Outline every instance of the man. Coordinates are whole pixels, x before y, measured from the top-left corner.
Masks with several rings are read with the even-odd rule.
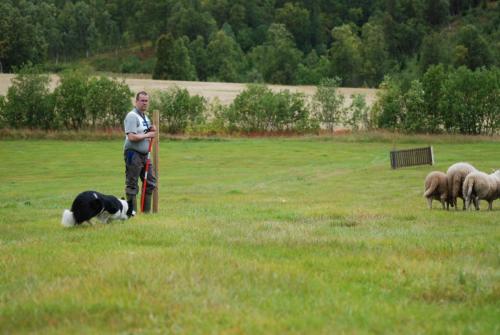
[[[124,121],[124,126],[126,137],[124,145],[124,150],[126,186],[125,191],[128,202],[133,204],[133,210],[137,212],[137,203],[136,196],[139,192],[138,187],[138,180],[139,178],[144,182],[145,169],[150,141],[156,136],[156,128],[145,113],[148,110],[149,96],[144,90],[136,94],[135,108],[128,113]],[[151,197],[156,185],[156,180],[151,163],[148,168],[144,206],[144,212],[150,212],[151,208]]]

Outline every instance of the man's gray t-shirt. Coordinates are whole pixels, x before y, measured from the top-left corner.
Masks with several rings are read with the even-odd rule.
[[[133,110],[128,113],[124,121],[124,127],[126,136],[124,146],[124,150],[130,149],[138,152],[146,154],[149,148],[149,139],[144,139],[139,141],[133,142],[129,140],[127,135],[128,133],[143,134],[150,128],[152,124],[149,118],[145,115],[141,116],[135,107]]]

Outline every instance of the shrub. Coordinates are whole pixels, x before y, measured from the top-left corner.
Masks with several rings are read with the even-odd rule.
[[[326,78],[321,81],[313,98],[313,114],[316,119],[329,130],[333,131],[334,127],[340,123],[345,117],[346,111],[344,104],[345,97],[337,91],[340,82],[340,78]]]
[[[377,92],[377,100],[373,106],[373,113],[374,117],[377,121],[377,126],[381,128],[391,129],[395,129],[399,127],[401,119],[402,101],[402,94],[399,86],[389,78],[385,78],[383,82],[381,83],[379,92]]]
[[[6,126],[5,119],[4,115],[6,102],[5,97],[0,95],[0,128],[4,128]]]
[[[309,118],[309,112],[306,106],[304,94],[298,93],[291,93],[287,90],[275,94],[266,86],[253,84],[248,86],[243,92],[238,95],[226,111],[224,116],[228,123],[228,127],[230,131],[242,131],[246,132],[261,131],[297,131],[302,132],[312,128]]]
[[[198,95],[191,97],[188,91],[175,86],[165,91],[160,91],[152,95],[151,108],[153,110],[159,110],[160,114],[160,122],[162,129],[167,131],[169,133],[181,133],[185,131],[187,127],[203,123],[205,119],[204,114],[206,103],[206,99]]]
[[[364,95],[360,94],[352,94],[351,97],[351,104],[348,109],[349,111],[347,118],[346,116],[345,124],[350,126],[354,130],[363,129],[367,129],[371,128],[369,113],[370,109],[367,105],[366,100]]]
[[[56,128],[57,124],[54,118],[54,100],[52,95],[49,91],[49,87],[50,79],[48,75],[41,73],[40,68],[28,65],[19,70],[16,75],[12,80],[12,85],[9,87],[3,109],[3,117],[7,127],[16,128],[38,128],[45,129]]]
[[[440,101],[440,107],[443,117],[445,129],[449,132],[458,132],[464,134],[469,134],[492,133],[498,131],[499,121],[499,106],[500,76],[498,67],[491,70],[479,69],[473,72],[465,67],[461,67],[451,73],[443,85],[443,95]]]
[[[126,83],[104,77],[93,78],[89,81],[87,94],[85,98],[85,103],[87,114],[93,127],[98,126],[119,126],[128,112],[131,108],[131,98],[133,94]]]
[[[86,107],[85,102],[88,90],[89,82],[89,74],[80,70],[67,70],[60,75],[60,84],[54,91],[56,113],[60,124],[61,124],[67,129],[81,129],[84,125],[86,121]]]

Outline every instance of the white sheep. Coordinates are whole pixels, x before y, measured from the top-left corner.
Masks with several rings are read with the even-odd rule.
[[[489,202],[488,210],[492,210],[492,204],[494,200],[500,197],[500,170],[497,170],[489,175],[483,172],[479,172],[479,171],[468,174],[464,181],[463,188],[463,196],[467,209],[469,208],[471,200],[473,199],[475,206],[477,202],[476,210],[479,210],[479,200],[485,200]]]
[[[424,197],[427,198],[428,204],[429,209],[432,209],[432,199],[439,200],[441,203],[444,210],[445,208],[445,203],[447,203],[448,197],[448,189],[447,176],[445,173],[438,171],[433,171],[426,176],[424,186],[425,186]]]
[[[466,177],[469,173],[479,171],[470,164],[465,162],[460,162],[454,164],[449,167],[447,171],[448,189],[449,190],[448,197],[449,197],[448,201],[450,205],[455,207],[457,211],[457,197],[463,197],[463,192],[462,187]],[[463,198],[463,209],[466,209],[465,203],[465,199]]]

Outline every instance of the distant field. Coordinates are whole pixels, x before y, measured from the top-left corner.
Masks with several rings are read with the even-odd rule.
[[[465,160],[486,171],[499,166],[500,148],[497,141],[442,140],[434,144],[437,165],[391,170],[388,157],[392,142],[353,142],[327,138],[275,139],[245,139],[161,141],[160,157],[160,212],[149,216],[140,215],[128,221],[66,229],[60,226],[60,215],[78,192],[88,189],[119,195],[123,193],[122,141],[1,141],[0,154],[5,164],[0,165],[0,333],[68,334],[72,333],[213,334],[493,334],[500,333],[500,201],[496,201],[492,212],[428,210],[422,197],[424,176],[431,170],[444,170],[452,163]],[[398,148],[426,145],[433,141],[431,136],[424,141],[398,142]]]
[[[200,95],[205,97],[210,100],[216,97],[224,104],[229,104],[239,93],[245,89],[245,84],[225,83],[203,82],[171,81],[162,80],[140,79],[130,78],[128,77],[124,79],[134,93],[143,90],[149,91],[156,90],[163,90],[176,85],[180,87],[185,88],[189,91],[191,95]],[[364,94],[369,105],[373,104],[376,97],[376,89],[354,88],[339,88],[346,98],[349,103],[351,94]],[[270,88],[276,91],[287,89],[293,92],[301,92],[309,96],[314,94],[315,90],[315,86],[295,86],[269,85]],[[0,95],[5,95],[14,75],[10,74],[0,74]],[[52,89],[55,88],[58,82],[58,77],[54,75],[52,78]]]

